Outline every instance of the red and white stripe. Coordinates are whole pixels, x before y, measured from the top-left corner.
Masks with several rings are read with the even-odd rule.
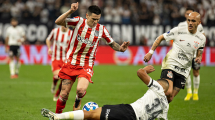
[[[55,60],[65,60],[66,58],[66,54],[69,41],[72,31],[69,29],[68,28],[67,32],[62,32],[61,27],[57,28],[56,28],[52,30],[47,39],[51,41],[53,41],[53,46],[52,61]]]
[[[109,44],[113,42],[113,40],[105,27],[105,26],[98,24],[93,28],[90,28],[87,24],[87,20],[80,17],[76,17],[71,19],[67,18],[66,21],[66,26],[68,27],[72,27],[74,28],[73,31],[69,44],[68,48],[67,57],[71,63],[73,65],[88,66],[93,67],[97,49],[98,44],[99,46],[99,41],[100,41],[102,37]],[[92,46],[89,44],[82,42],[78,40],[78,36],[80,36],[85,39],[85,41],[90,42],[95,44]]]

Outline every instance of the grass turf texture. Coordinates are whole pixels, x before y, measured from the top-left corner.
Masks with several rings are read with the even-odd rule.
[[[41,108],[47,108],[55,112],[56,102],[52,101],[53,97],[50,91],[51,86],[52,82],[52,75],[50,66],[35,65],[22,65],[20,70],[20,74],[18,79],[10,79],[9,70],[9,65],[0,65],[0,92],[1,90],[0,99],[0,119],[5,120],[47,120],[40,113]],[[100,106],[107,104],[112,104],[131,103],[135,101],[139,98],[143,96],[147,89],[147,86],[137,77],[136,72],[139,68],[145,67],[143,66],[124,66],[104,65],[94,66],[94,74],[92,78],[95,84],[90,84],[88,88],[87,93],[82,102],[82,106],[87,102],[92,101],[96,102]],[[214,95],[215,88],[214,75],[215,67],[201,67],[200,74],[201,72],[201,82],[199,92],[199,101],[194,101],[192,100],[184,102],[184,98],[186,95],[186,90],[181,90],[170,105],[168,117],[169,120],[215,120],[215,93]],[[74,102],[77,83],[77,81],[73,86],[64,112],[71,111]],[[158,79],[161,71],[159,66],[154,66],[156,71],[150,74],[153,79]]]

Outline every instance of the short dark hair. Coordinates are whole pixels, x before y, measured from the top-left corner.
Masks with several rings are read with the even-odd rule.
[[[194,12],[196,10],[192,9],[194,8],[188,7],[187,6],[186,11],[190,10]]]
[[[18,21],[14,16],[13,18],[12,16],[11,21],[17,21],[18,23]]]
[[[100,15],[101,14],[101,10],[98,6],[94,5],[91,5],[90,8],[89,6],[87,11],[88,15],[91,15],[93,13],[97,15]]]

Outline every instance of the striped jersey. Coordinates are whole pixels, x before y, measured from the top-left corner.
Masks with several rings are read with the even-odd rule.
[[[61,29],[61,27],[57,28],[54,28],[49,35],[47,39],[50,41],[53,41],[53,46],[52,61],[55,60],[65,60],[66,58],[66,54],[69,41],[70,37],[72,33],[73,32],[69,29],[65,32],[64,33]]]
[[[71,62],[72,65],[86,66],[93,67],[97,49],[99,42],[102,38],[106,41],[107,44],[111,44],[113,41],[105,26],[99,24],[99,23],[94,27],[92,28],[87,25],[87,19],[85,19],[81,17],[77,16],[79,17],[70,18],[66,18],[65,23],[66,21],[66,27],[71,27],[73,28],[73,32],[70,39],[69,43],[68,50],[66,58],[67,58],[67,62]]]

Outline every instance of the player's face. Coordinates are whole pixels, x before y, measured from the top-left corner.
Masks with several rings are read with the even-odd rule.
[[[87,22],[87,24],[91,27],[95,27],[99,21],[101,16],[101,14],[99,15],[93,13],[90,15],[86,14]]]
[[[187,10],[185,13],[185,18],[187,19],[190,13],[194,11],[191,10]]]
[[[18,21],[14,20],[13,20],[11,21],[11,25],[15,27],[16,25],[17,27]]]
[[[199,24],[200,24],[200,21],[194,16],[188,16],[187,21],[188,26],[188,30],[192,33],[195,33]]]

